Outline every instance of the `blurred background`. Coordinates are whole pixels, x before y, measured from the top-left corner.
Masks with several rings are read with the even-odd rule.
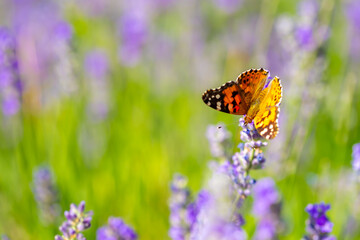
[[[235,150],[239,140],[238,117],[221,113],[207,107],[200,98],[204,91],[234,79],[246,69],[263,67],[281,78],[284,92],[280,116],[280,133],[266,149],[267,166],[255,173],[254,178],[273,177],[282,197],[283,217],[286,224],[283,239],[300,239],[304,232],[307,215],[304,209],[308,203],[324,201],[333,205],[329,215],[334,224],[334,234],[340,239],[360,239],[358,198],[360,189],[355,180],[351,166],[352,145],[360,140],[360,2],[356,0],[343,1],[339,0],[196,0],[138,0],[128,1],[102,0],[1,0],[0,7],[0,234],[6,234],[12,239],[53,239],[64,217],[62,212],[71,204],[86,200],[86,208],[94,211],[93,226],[84,233],[88,239],[95,239],[96,229],[105,224],[109,216],[120,216],[138,232],[140,239],[168,239],[169,217],[168,203],[170,178],[177,172],[186,175],[194,192],[200,189],[208,173],[207,162],[212,159],[205,133],[208,125],[223,122],[231,131]],[[39,178],[50,180],[49,192],[44,193],[39,190]],[[254,219],[248,216],[248,222],[244,227],[250,237],[256,225]],[[48,207],[43,202],[57,203]]]

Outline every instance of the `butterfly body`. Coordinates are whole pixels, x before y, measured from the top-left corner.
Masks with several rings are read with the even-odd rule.
[[[237,79],[238,80],[228,82],[216,89],[211,89],[205,92],[202,97],[203,101],[209,106],[217,110],[227,113],[238,115],[245,115],[245,124],[251,123],[253,121],[260,135],[268,139],[274,138],[278,132],[278,117],[280,109],[279,107],[282,95],[282,88],[280,79],[276,77],[265,87],[269,72],[267,70],[260,68],[262,69],[251,69],[242,73]]]

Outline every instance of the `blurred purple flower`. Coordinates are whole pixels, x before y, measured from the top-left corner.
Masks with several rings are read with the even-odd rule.
[[[268,240],[277,239],[278,232],[278,228],[281,222],[280,217],[280,197],[275,185],[275,182],[270,178],[263,178],[258,181],[253,190],[254,194],[254,200],[252,212],[258,219],[258,223],[255,234],[254,240]]]
[[[297,28],[295,32],[295,37],[300,47],[307,49],[311,49],[313,47],[314,41],[313,30],[311,26],[301,26]]]
[[[106,54],[100,50],[94,50],[86,54],[84,62],[84,70],[87,75],[87,81],[89,81],[89,90],[90,102],[88,107],[92,119],[101,120],[106,118],[109,111],[108,97],[109,93],[107,77],[109,71],[109,67],[108,58]]]
[[[25,1],[20,0],[13,1],[12,10],[12,27],[16,41],[16,54],[21,78],[22,94],[24,106],[25,110],[34,111],[40,110],[42,106],[51,103],[72,92],[76,89],[76,84],[72,77],[73,65],[70,61],[70,41],[73,33],[71,25],[64,20],[59,6],[53,1]]]
[[[321,203],[319,204],[310,204],[306,207],[305,211],[309,213],[309,218],[306,222],[306,230],[308,234],[304,237],[304,239],[309,240],[328,240],[333,239],[335,240],[335,237],[329,236],[329,233],[331,233],[333,227],[333,223],[331,222],[330,221],[326,215],[326,213],[330,208],[330,204]]]
[[[246,239],[246,235],[242,229],[232,223],[219,221],[218,223],[205,225],[200,236],[196,239],[200,240],[204,239],[213,240],[244,240]]]
[[[229,138],[230,140],[231,135],[230,133],[223,124],[218,124],[217,126],[213,125],[208,126],[206,133],[206,136],[209,142],[210,148],[210,150],[213,156],[219,158],[225,158],[229,155],[228,151],[230,146]]]
[[[120,58],[123,64],[127,66],[132,66],[136,65],[139,61],[142,55],[142,50],[144,46],[147,39],[148,33],[148,28],[146,20],[144,14],[133,10],[129,10],[122,16],[120,20],[119,31],[121,39],[121,43],[119,53]]]
[[[304,0],[298,3],[298,18],[296,22],[295,21],[294,37],[300,49],[308,51],[313,51],[319,47],[329,36],[329,28],[321,25],[318,23],[319,5],[316,0]]]
[[[256,230],[254,235],[253,240],[272,240],[277,239],[276,234],[277,236],[276,223],[272,222],[271,220],[265,219],[266,220],[261,220],[257,225]]]
[[[7,235],[3,234],[1,236],[1,240],[10,240],[10,239]]]
[[[243,1],[241,0],[213,0],[216,7],[223,11],[224,12],[229,14],[232,13],[236,12],[240,7]]]
[[[20,107],[20,103],[18,97],[14,95],[8,95],[3,98],[2,107],[3,114],[6,116],[10,116],[14,115],[19,111]]]
[[[171,239],[176,240],[181,240],[185,239],[188,234],[189,236],[190,230],[190,226],[189,222],[187,218],[188,205],[190,204],[190,192],[187,186],[187,179],[183,176],[179,174],[176,174],[173,179],[171,185],[171,197],[169,202],[170,210],[170,226],[169,235]],[[193,209],[189,208],[191,222],[193,222],[193,217],[191,212]]]
[[[253,190],[254,194],[253,212],[255,216],[260,217],[265,215],[271,213],[271,206],[274,204],[278,203],[280,197],[275,185],[275,182],[270,178],[263,178],[258,181]]]
[[[107,75],[108,71],[108,65],[109,67],[108,59],[105,53],[99,50],[95,50],[88,53],[85,58],[84,64],[84,68],[85,72],[95,79],[102,80]]]
[[[22,65],[27,64],[21,69],[32,71],[38,70],[41,74],[42,80],[47,79],[49,73],[48,72],[54,62],[59,55],[57,53],[59,45],[71,39],[72,33],[71,26],[63,20],[57,5],[51,2],[43,2],[43,4],[37,4],[36,1],[27,1],[21,4],[14,4],[14,29],[16,30],[17,42],[20,53]],[[34,69],[28,69],[27,63],[37,67]]]
[[[15,40],[13,35],[8,28],[0,28],[0,87],[1,105],[2,111],[5,116],[10,116],[14,115],[19,111],[20,107],[20,93],[17,87],[19,84],[19,75],[17,65],[16,53],[15,44]]]
[[[189,229],[191,233],[192,232],[196,226],[199,213],[202,208],[208,204],[208,202],[212,200],[212,197],[209,192],[205,190],[201,190],[198,194],[198,195],[195,201],[189,204],[187,208],[187,212],[186,216],[187,216],[186,220],[189,225]]]
[[[356,143],[358,144],[354,144],[352,150],[352,166],[355,171],[360,172],[360,143]]]
[[[167,9],[174,5],[174,3],[177,1],[173,0],[152,0],[154,4],[155,4],[157,8],[163,9]]]
[[[72,38],[73,32],[72,28],[70,24],[64,21],[59,20],[59,22],[55,23],[54,26],[54,38],[57,39],[65,41],[69,41]]]
[[[350,47],[349,51],[351,56],[353,60],[360,61],[360,43],[359,45],[360,39],[360,2],[356,0],[354,0],[349,2],[346,6],[346,15],[349,23],[348,32],[348,38],[350,42]]]
[[[60,207],[58,203],[58,193],[54,185],[53,177],[48,167],[39,167],[34,171],[33,176],[33,190],[34,196],[37,202],[37,205],[40,211],[40,215],[44,223],[54,223],[56,219],[60,214]]]
[[[358,1],[351,1],[348,5],[346,11],[347,9],[347,16],[348,18],[354,26],[360,27],[360,14],[359,16],[360,10],[360,2]]]
[[[70,205],[70,210],[65,212],[64,214],[67,220],[61,225],[59,229],[62,233],[62,236],[58,235],[55,236],[55,240],[86,240],[86,239],[81,232],[89,228],[90,228],[93,213],[92,211],[86,212],[85,211],[85,203],[83,200],[77,207],[74,203]]]
[[[313,21],[316,17],[318,13],[319,9],[319,5],[318,1],[314,0],[303,0],[298,3],[298,8],[297,12],[300,17],[304,17],[308,20],[305,21]]]
[[[137,235],[135,231],[129,226],[120,218],[112,217],[110,217],[108,221],[108,225],[102,227],[97,230],[97,240],[135,240],[137,239]]]
[[[196,240],[209,239],[237,239],[239,240],[246,239],[246,234],[241,228],[244,223],[242,215],[238,212],[240,205],[233,199],[236,194],[230,180],[227,175],[217,169],[213,169],[213,175],[209,181],[207,189],[200,192],[195,202],[196,216],[191,228],[190,239]]]

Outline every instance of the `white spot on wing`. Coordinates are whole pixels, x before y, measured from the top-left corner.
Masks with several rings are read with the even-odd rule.
[[[263,135],[268,131],[267,128],[264,128],[260,133],[260,135]]]

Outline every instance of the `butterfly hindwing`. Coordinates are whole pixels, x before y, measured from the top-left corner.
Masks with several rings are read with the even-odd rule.
[[[220,87],[216,89],[211,89],[205,92],[202,97],[204,103],[213,108],[219,111],[232,114],[239,115],[243,115],[247,113],[248,107],[244,100],[244,96],[243,92],[239,87],[237,83],[232,81],[226,83]]]
[[[270,83],[268,87],[263,90],[260,95],[263,96],[259,109],[259,111],[256,115],[254,119],[255,126],[261,136],[268,139],[273,139],[277,134],[279,130],[278,124],[278,120],[280,109],[279,105],[280,105],[282,97],[282,89],[281,82],[279,78],[275,77]]]
[[[279,106],[272,106],[274,107],[269,107],[262,111],[257,114],[254,120],[255,127],[260,135],[265,138],[268,139],[273,139],[278,134],[279,130],[278,122],[278,118],[280,110]]]

